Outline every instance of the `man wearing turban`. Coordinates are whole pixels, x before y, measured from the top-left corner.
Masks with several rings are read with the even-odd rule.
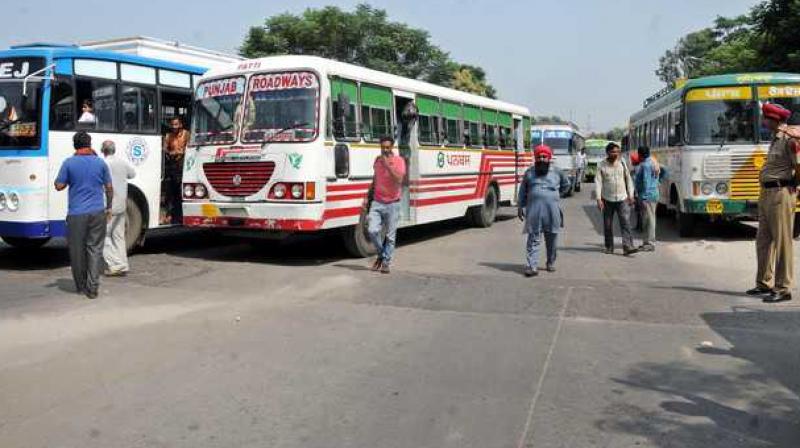
[[[525,172],[520,186],[518,200],[518,217],[526,223],[524,231],[527,235],[526,253],[527,263],[525,273],[526,277],[538,276],[538,263],[543,235],[546,248],[546,268],[548,272],[554,272],[557,252],[557,236],[563,226],[563,217],[559,203],[561,195],[569,189],[569,182],[566,176],[557,168],[550,163],[553,156],[552,150],[546,144],[535,147],[534,156],[534,165]]]

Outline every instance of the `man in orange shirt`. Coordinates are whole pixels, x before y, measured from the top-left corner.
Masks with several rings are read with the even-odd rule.
[[[176,224],[182,224],[182,175],[184,156],[189,139],[189,132],[185,129],[181,118],[176,116],[170,120],[171,131],[166,136],[164,140],[165,170],[165,180],[167,208],[171,223]]]
[[[372,191],[373,199],[371,203],[367,220],[368,224],[368,233],[371,241],[377,250],[378,256],[372,267],[372,271],[379,271],[389,275],[396,239],[396,235],[400,214],[400,203],[402,192],[402,186],[406,171],[405,160],[393,151],[394,142],[393,138],[387,136],[380,139],[381,155],[377,157],[374,163],[374,173]],[[385,238],[380,234],[385,227]]]

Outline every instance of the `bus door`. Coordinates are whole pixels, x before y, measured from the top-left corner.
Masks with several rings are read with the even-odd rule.
[[[512,203],[516,203],[520,181],[520,177],[525,173],[526,169],[524,165],[524,157],[525,152],[522,125],[521,119],[515,117],[513,121],[513,136],[515,144],[514,145],[515,172],[514,195],[512,199]]]
[[[171,129],[171,122],[173,118],[179,118],[187,132],[190,126],[190,114],[192,103],[191,91],[168,90],[162,88],[161,93],[160,111],[161,123],[161,134],[165,140]],[[166,152],[161,155],[161,180],[159,221],[160,225],[180,224],[176,215],[181,208],[182,198],[182,191],[179,185],[170,185],[170,179],[168,178]]]
[[[410,205],[410,180],[417,177],[411,174],[416,169],[417,141],[414,137],[417,133],[417,108],[414,102],[414,94],[406,92],[395,91],[395,114],[396,120],[395,137],[397,149],[400,156],[405,160],[406,166],[406,174],[403,183],[403,191],[401,199],[401,223],[411,223],[414,219]]]

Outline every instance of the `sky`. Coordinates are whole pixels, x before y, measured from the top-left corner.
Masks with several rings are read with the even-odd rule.
[[[710,25],[717,16],[734,16],[747,12],[758,0],[507,0],[503,2],[484,0],[413,0],[395,1],[371,0],[370,5],[387,10],[389,18],[429,32],[434,43],[450,53],[456,61],[483,66],[502,100],[528,106],[534,115],[558,115],[576,122],[585,130],[600,131],[624,125],[630,115],[641,108],[642,101],[663,86],[654,73],[660,56],[683,35]],[[227,0],[223,1],[197,0],[190,1],[41,0],[37,2],[7,2],[3,7],[0,47],[36,41],[70,43],[141,35],[160,38],[227,52],[236,52],[250,26],[261,25],[266,17],[283,12],[300,13],[306,8],[334,5],[349,9],[362,1]]]

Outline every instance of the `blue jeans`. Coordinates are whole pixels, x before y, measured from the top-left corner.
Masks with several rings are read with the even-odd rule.
[[[391,264],[393,253],[395,248],[396,236],[400,214],[400,202],[385,204],[374,200],[371,205],[367,220],[368,224],[368,233],[371,241],[378,253],[379,258],[387,265]],[[385,236],[382,236],[382,231],[385,227]]]
[[[557,241],[558,233],[543,232],[538,234],[530,233],[528,234],[526,247],[527,251],[527,260],[528,266],[535,269],[538,267],[538,263],[542,240],[542,234],[544,236],[546,251],[547,266],[554,265],[557,257]]]

